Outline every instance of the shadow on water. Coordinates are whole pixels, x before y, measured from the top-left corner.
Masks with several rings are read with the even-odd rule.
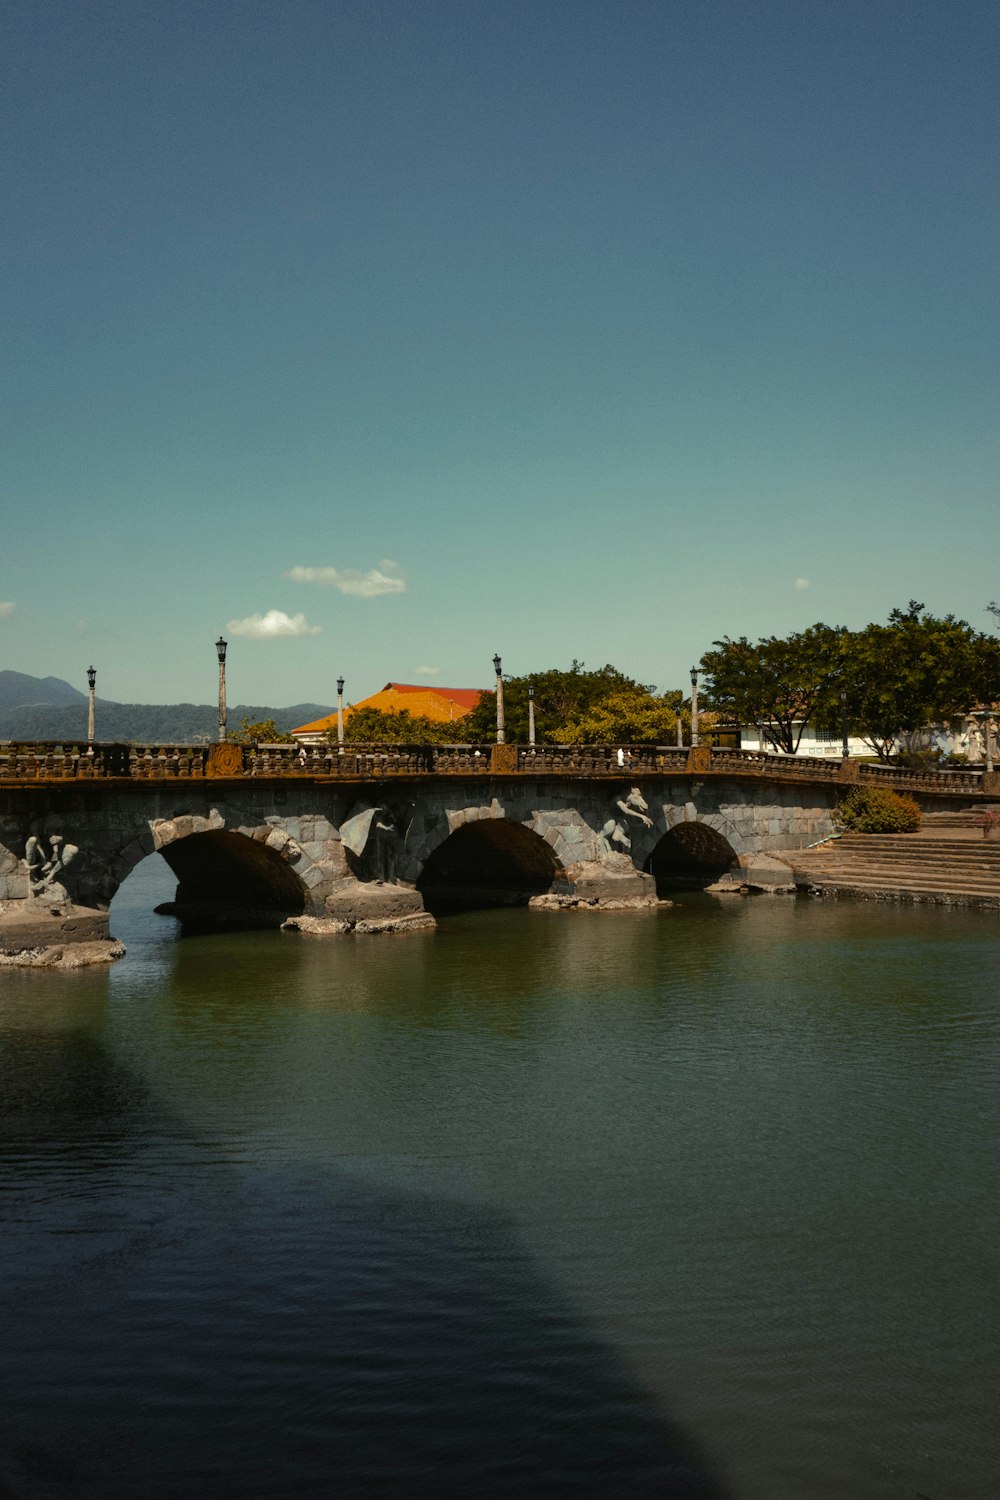
[[[42,1033],[25,1024],[4,1034],[0,1060],[2,1198],[0,1390],[3,1398],[0,1481],[9,1496],[105,1500],[109,1497],[465,1496],[723,1496],[693,1442],[659,1410],[545,1279],[502,1217],[464,1204],[386,1190],[346,1173],[245,1172],[156,1101],[144,1083],[112,1058],[93,1031],[63,1027]]]

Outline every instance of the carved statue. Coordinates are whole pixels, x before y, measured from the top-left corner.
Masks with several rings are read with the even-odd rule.
[[[626,796],[615,800],[613,806],[615,811],[602,828],[601,833],[609,847],[616,847],[620,850],[625,851],[632,849],[628,820],[633,820],[648,828],[652,826],[652,820],[648,815],[648,805],[638,788],[633,787]]]
[[[29,896],[60,900],[70,900],[70,895],[64,882],[65,870],[75,859],[79,853],[79,847],[66,842],[61,834],[54,833],[49,836],[47,849],[42,837],[32,833],[26,842],[25,857],[29,881]]]
[[[984,747],[984,739],[982,731],[976,722],[970,718],[968,724],[965,740],[967,761],[972,765],[983,759]]]
[[[358,873],[360,879],[390,882],[395,881],[398,854],[402,847],[402,841],[393,811],[385,806],[371,806],[358,803],[340,828],[341,842],[358,860]]]

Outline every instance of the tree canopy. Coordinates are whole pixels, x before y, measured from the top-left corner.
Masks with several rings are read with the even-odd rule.
[[[231,742],[243,745],[251,745],[257,743],[291,743],[295,740],[291,734],[280,731],[277,727],[274,718],[269,718],[255,721],[243,715],[238,729],[229,731],[228,737]]]
[[[355,709],[345,716],[345,741],[357,744],[430,744],[453,743],[465,739],[464,720],[443,723],[421,716],[412,715],[408,710],[386,711],[367,706]]]
[[[634,681],[611,664],[588,671],[583,663],[574,659],[569,669],[553,669],[504,679],[505,733],[509,742],[527,743],[529,735],[529,685],[534,687],[536,739],[538,743],[665,743],[673,741],[684,697],[678,692],[657,695],[653,686]],[[496,738],[496,697],[492,692],[482,694],[476,708],[456,725],[463,740],[482,743]]]
[[[741,724],[764,724],[767,737],[781,750],[790,754],[797,752],[805,723],[830,687],[839,670],[838,643],[845,630],[819,623],[783,639],[772,635],[753,644],[745,637],[718,640],[701,658],[700,668],[705,677],[706,694],[710,705]]]
[[[783,752],[796,753],[806,720],[837,734],[845,721],[850,732],[864,739],[880,758],[889,758],[897,739],[949,719],[979,703],[1000,698],[1000,642],[952,615],[934,617],[915,599],[904,609],[892,609],[886,624],[870,624],[858,631],[818,624],[786,638],[770,637],[753,644],[746,639],[717,641],[701,660],[710,702],[746,723],[763,723],[768,737]]]
[[[849,726],[883,759],[890,755],[899,736],[908,737],[930,724],[943,722],[1000,693],[1000,643],[952,615],[938,618],[926,612],[923,603],[911,599],[906,609],[892,609],[887,625],[871,624],[859,631],[847,633],[838,645],[841,663],[836,695],[823,704],[816,720],[832,729],[845,709]]]

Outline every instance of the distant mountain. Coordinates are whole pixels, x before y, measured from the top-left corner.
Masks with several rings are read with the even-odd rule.
[[[41,679],[10,671],[0,672],[0,739],[79,739],[87,734],[87,696],[60,679],[52,677]],[[192,743],[201,737],[213,741],[218,731],[218,705],[175,704],[171,705],[120,704],[97,698],[95,706],[95,736],[100,740]],[[253,722],[271,719],[282,733],[335,711],[328,706],[306,702],[283,708],[255,705],[236,705],[228,710],[228,725],[235,730],[244,716]]]
[[[28,705],[61,705],[82,702],[86,705],[87,695],[64,680],[54,677],[39,678],[9,670],[0,671],[0,711]]]

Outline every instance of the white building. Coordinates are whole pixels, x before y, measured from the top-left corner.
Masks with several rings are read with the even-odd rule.
[[[799,757],[838,759],[842,757],[842,736],[822,733],[808,723],[803,726],[797,752]],[[762,747],[757,725],[741,726],[740,735],[740,748],[748,750],[758,750],[762,748],[768,753],[785,754],[767,736],[765,725],[764,743]],[[848,739],[848,754],[853,757],[871,757],[874,753],[871,746],[859,737],[851,734]],[[797,733],[799,726],[797,722],[793,727]]]

